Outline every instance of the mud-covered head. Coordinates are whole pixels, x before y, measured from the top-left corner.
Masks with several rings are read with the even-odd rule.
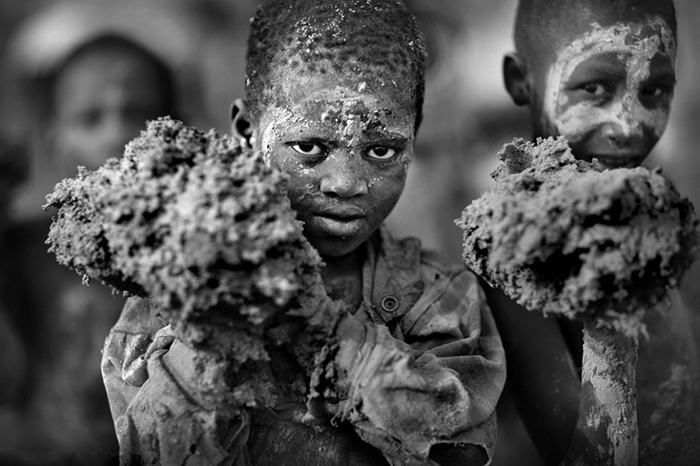
[[[254,148],[261,150],[270,165],[289,174],[288,195],[299,219],[304,222],[304,234],[323,257],[341,257],[353,252],[374,232],[393,209],[404,188],[422,104],[424,83],[424,43],[416,23],[403,4],[395,0],[288,0],[264,2],[252,24],[248,57],[247,104],[247,136],[241,111],[234,116],[233,131],[246,137]]]
[[[517,11],[514,34],[517,53],[506,56],[504,63],[504,78],[507,89],[516,104],[529,106],[532,117],[533,137],[566,136],[576,157],[585,160],[597,158],[607,167],[638,166],[650,152],[666,128],[675,84],[676,34],[677,29],[674,6],[672,0],[521,0]]]
[[[253,117],[257,117],[263,108],[270,105],[282,106],[285,100],[294,97],[285,94],[281,85],[291,76],[309,76],[330,75],[341,85],[365,84],[371,90],[390,94],[415,110],[416,128],[420,120],[424,93],[424,40],[415,20],[400,0],[266,0],[261,4],[252,23],[248,42],[247,59],[246,100]]]

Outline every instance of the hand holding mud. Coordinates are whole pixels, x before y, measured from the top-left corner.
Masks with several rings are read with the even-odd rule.
[[[48,198],[47,207],[58,208],[48,241],[59,262],[83,274],[84,280],[99,279],[121,292],[148,297],[181,339],[194,348],[207,351],[215,358],[231,360],[235,366],[269,358],[264,346],[276,337],[280,343],[292,337],[290,331],[267,332],[284,320],[297,319],[322,332],[327,331],[325,308],[332,314],[333,308],[323,289],[318,269],[320,258],[306,240],[284,193],[285,175],[265,165],[259,155],[242,148],[232,139],[190,128],[177,121],[164,118],[149,123],[146,131],[129,144],[122,159],[112,159],[96,171],[81,170],[77,178],[64,180]],[[125,373],[135,381],[143,379],[142,372],[154,342],[138,345]],[[239,401],[254,402],[252,391]]]
[[[636,378],[637,336],[647,333],[641,320],[644,313],[667,300],[669,289],[677,286],[698,253],[697,219],[692,206],[659,171],[650,171],[644,168],[605,170],[599,164],[576,160],[563,138],[550,138],[533,144],[519,139],[506,145],[499,155],[502,163],[493,175],[497,185],[467,207],[458,223],[464,232],[464,260],[471,269],[529,310],[579,320],[584,323],[582,386],[579,426],[567,464],[637,464]]]
[[[693,208],[659,172],[643,168],[606,170],[599,164],[575,160],[564,139],[550,139],[534,144],[519,140],[505,146],[499,155],[502,163],[494,173],[496,186],[467,207],[458,223],[464,232],[464,259],[467,265],[493,285],[499,287],[526,308],[595,323],[632,336],[644,331],[639,322],[640,314],[647,307],[663,302],[669,288],[677,286],[683,274],[692,264],[698,248],[697,223]]]

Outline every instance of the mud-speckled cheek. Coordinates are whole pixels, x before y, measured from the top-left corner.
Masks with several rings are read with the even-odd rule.
[[[667,107],[647,108],[639,104],[634,113],[635,117],[639,123],[642,131],[653,135],[657,141],[663,134],[667,126],[669,118],[669,108]]]
[[[559,134],[565,135],[570,143],[576,143],[585,137],[585,135],[593,131],[606,120],[609,120],[609,109],[602,109],[590,102],[582,102],[574,105],[565,105],[557,112],[555,122],[556,129]]]
[[[287,190],[292,206],[295,210],[304,205],[305,201],[318,195],[319,191],[319,179],[314,173],[312,169],[307,169],[302,171],[292,170],[292,172],[286,171],[291,175],[288,182],[288,186]]]
[[[375,174],[369,177],[368,182],[368,189],[369,197],[374,205],[373,209],[382,217],[380,223],[391,212],[398,201],[402,193],[406,183],[407,173],[403,164],[396,161],[391,170],[387,170],[379,174]]]

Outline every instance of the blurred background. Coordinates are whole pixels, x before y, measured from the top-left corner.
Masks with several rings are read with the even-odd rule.
[[[99,372],[100,352],[105,336],[116,319],[123,301],[97,282],[84,287],[78,275],[57,265],[44,244],[51,214],[40,209],[46,196],[61,179],[75,175],[77,164],[95,168],[143,129],[145,120],[170,113],[190,125],[228,133],[230,101],[243,96],[245,41],[256,4],[255,0],[98,0],[75,2],[52,0],[0,0],[0,255],[0,402],[0,464],[113,464],[117,449]],[[412,235],[458,262],[461,252],[461,233],[453,223],[465,206],[491,184],[489,173],[496,167],[498,150],[515,137],[530,137],[527,111],[512,104],[501,82],[502,55],[512,50],[511,30],[516,0],[408,0],[426,34],[429,51],[425,113],[405,194],[387,223],[398,236]],[[700,206],[700,127],[700,93],[693,86],[700,69],[700,1],[676,0],[679,24],[678,84],[669,127],[647,164],[660,165],[684,195]],[[540,463],[516,418],[505,405],[495,465]],[[684,294],[695,310],[700,309],[700,288],[687,285],[697,282],[697,270],[686,279]],[[133,82],[150,84],[139,91]],[[100,44],[85,45],[102,36]]]

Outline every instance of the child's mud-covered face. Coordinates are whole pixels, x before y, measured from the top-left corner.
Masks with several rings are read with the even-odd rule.
[[[556,60],[548,70],[543,96],[541,130],[542,136],[559,135],[566,136],[577,158],[587,160],[595,158],[609,168],[638,166],[648,155],[663,133],[667,124],[675,83],[675,67],[676,45],[671,31],[663,20],[657,18],[646,23],[619,24],[603,28],[596,24],[588,31],[559,49]]]
[[[165,106],[154,66],[144,58],[121,52],[100,54],[96,52],[76,60],[63,71],[56,84],[55,135],[55,149],[58,160],[68,169],[74,170],[78,164],[94,170],[111,157],[121,157],[126,144],[144,129],[146,120],[153,119],[161,115]]]
[[[290,174],[288,194],[292,204],[304,226],[305,235],[322,256],[341,257],[353,251],[372,234],[393,209],[403,190],[414,141],[415,108],[395,100],[390,92],[370,88],[369,84],[360,79],[340,79],[332,74],[293,74],[279,83],[280,104],[263,109],[259,119],[255,145],[260,147],[271,165]]]

